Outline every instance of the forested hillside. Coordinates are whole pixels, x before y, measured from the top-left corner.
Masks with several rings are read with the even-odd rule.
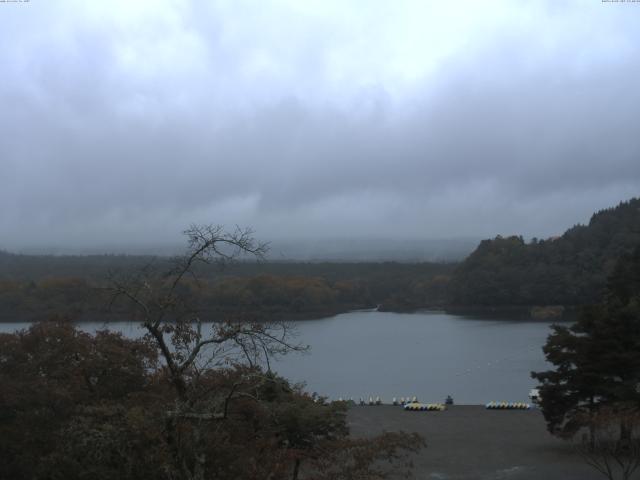
[[[454,264],[428,263],[311,263],[277,262],[272,263],[240,262],[221,267],[209,265],[201,266],[198,272],[200,282],[184,282],[192,302],[208,313],[208,318],[217,319],[230,315],[247,315],[253,318],[318,318],[358,308],[369,308],[382,304],[389,309],[405,310],[418,307],[444,305],[447,293],[446,286]],[[78,319],[92,319],[106,315],[109,304],[109,292],[104,289],[111,276],[127,277],[149,267],[163,272],[169,269],[171,260],[167,257],[108,255],[74,256],[42,256],[20,255],[0,252],[0,321],[24,321],[45,319],[58,313]],[[111,305],[109,316],[117,319],[121,312],[117,305]]]
[[[500,306],[515,305],[519,306],[540,305],[581,305],[597,303],[601,300],[606,284],[606,278],[611,272],[618,258],[632,251],[634,247],[640,244],[640,199],[634,198],[613,208],[602,210],[594,214],[587,225],[577,225],[569,229],[560,237],[543,240],[533,239],[528,244],[521,236],[497,237],[492,240],[484,240],[472,254],[455,269],[450,285],[451,302],[455,305]]]
[[[194,302],[215,317],[239,313],[265,317],[316,318],[352,309],[379,306],[386,310],[409,311],[417,308],[450,306],[489,307],[548,305],[583,305],[600,302],[607,279],[617,259],[640,244],[640,199],[633,199],[593,215],[588,225],[576,225],[559,237],[527,242],[520,236],[502,237],[482,241],[474,252],[460,264],[433,263],[283,262],[237,262],[224,267],[205,266],[197,272],[202,281],[198,284],[188,285]],[[111,275],[130,275],[144,268],[169,269],[171,258],[165,257],[110,255],[68,256],[42,256],[16,255],[0,251],[0,321],[33,320],[59,312],[77,318],[103,315],[109,302],[103,288]]]

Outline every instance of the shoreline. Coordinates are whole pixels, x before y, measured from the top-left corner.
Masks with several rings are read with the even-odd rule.
[[[372,312],[410,314],[425,312],[441,313],[479,320],[530,321],[550,321],[567,322],[574,321],[581,307],[577,306],[527,306],[425,306],[406,308],[388,308],[381,305],[353,305],[348,308],[332,308],[303,312],[295,312],[287,311],[260,313],[251,310],[245,311],[222,310],[203,312],[204,316],[209,316],[206,322],[224,321],[224,318],[244,317],[248,320],[260,322],[279,321],[309,321],[325,319],[352,312]],[[98,322],[110,323],[123,322],[133,322],[126,319],[127,312],[108,313],[104,311],[80,314],[56,315],[61,318],[65,318],[75,324]],[[27,324],[43,321],[51,320],[55,315],[22,314],[14,314],[0,315],[0,324],[15,323],[22,323]]]

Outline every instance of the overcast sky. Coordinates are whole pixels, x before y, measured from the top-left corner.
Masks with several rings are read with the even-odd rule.
[[[561,1],[351,1],[340,0],[222,1],[31,1],[27,3],[0,3],[0,249],[32,245],[103,245],[113,243],[173,242],[190,222],[253,226],[259,238],[348,237],[408,238],[485,237],[512,233],[542,237],[557,234],[574,224],[587,222],[592,212],[640,194],[640,3],[610,3],[599,0]]]

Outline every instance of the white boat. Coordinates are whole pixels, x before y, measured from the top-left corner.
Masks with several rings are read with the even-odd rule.
[[[532,402],[537,403],[539,402],[541,397],[540,396],[539,389],[535,388],[530,390],[529,397]]]

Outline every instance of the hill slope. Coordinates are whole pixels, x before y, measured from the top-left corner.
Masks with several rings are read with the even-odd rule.
[[[451,302],[455,305],[501,306],[558,305],[584,305],[598,302],[602,297],[607,278],[618,258],[640,244],[640,198],[634,198],[613,208],[599,211],[592,216],[588,225],[575,225],[558,238],[545,240],[533,240],[527,244],[522,237],[497,237],[492,240],[484,240],[470,256],[458,266],[453,275],[450,285]]]

